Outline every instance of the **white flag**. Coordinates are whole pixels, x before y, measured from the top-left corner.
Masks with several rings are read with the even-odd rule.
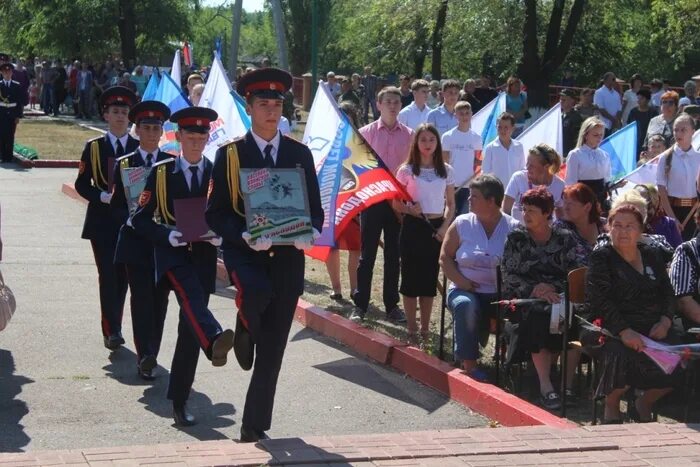
[[[210,135],[209,140],[204,150],[204,155],[213,161],[217,150],[220,145],[230,140],[244,135],[250,126],[250,120],[247,114],[241,114],[241,106],[237,104],[231,92],[232,88],[219,57],[215,57],[208,76],[203,94],[200,100],[199,106],[210,108],[216,111],[219,119],[211,123]]]
[[[567,155],[562,154],[563,147],[562,130],[562,124],[560,103],[558,103],[550,109],[515,139],[522,143],[525,154],[533,147],[538,144],[543,143],[547,144],[556,150],[564,159]]]
[[[180,57],[180,50],[176,49],[171,69],[170,76],[180,89],[181,86],[181,78],[182,80]]]

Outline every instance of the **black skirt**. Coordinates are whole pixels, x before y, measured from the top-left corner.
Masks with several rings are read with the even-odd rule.
[[[506,312],[505,318],[509,319],[504,329],[504,338],[507,350],[506,355],[506,364],[515,364],[529,360],[531,354],[546,350],[553,352],[562,351],[562,334],[550,334],[550,327],[551,305],[545,304],[520,305],[513,312]]]
[[[400,235],[401,277],[400,294],[409,297],[436,297],[439,269],[439,258],[441,243],[434,238],[434,233],[442,224],[445,219],[439,218],[426,220],[409,215],[405,215],[403,221]]]
[[[682,232],[682,237],[683,241],[687,241],[691,239],[695,236],[696,226],[693,216],[691,216]],[[674,214],[680,223],[683,223],[685,221],[692,209],[691,205],[688,207],[682,206],[672,206]]]

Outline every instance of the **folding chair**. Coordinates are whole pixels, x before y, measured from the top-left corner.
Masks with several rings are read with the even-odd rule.
[[[561,386],[560,390],[562,406],[561,409],[561,416],[565,418],[567,401],[566,388],[567,362],[569,327],[572,320],[572,304],[581,304],[585,302],[585,279],[587,268],[581,267],[568,272],[565,291],[565,323],[563,328],[562,337],[561,372]]]

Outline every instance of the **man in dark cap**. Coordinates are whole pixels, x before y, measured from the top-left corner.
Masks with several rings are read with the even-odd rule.
[[[13,162],[13,150],[16,127],[22,115],[22,90],[20,84],[16,81],[12,81],[12,74],[14,67],[10,62],[5,62],[0,65],[0,72],[2,76],[2,80],[0,83],[0,162],[5,163]]]
[[[167,159],[154,165],[139,200],[139,206],[130,221],[138,234],[150,240],[155,248],[155,276],[158,281],[165,280],[175,292],[180,306],[178,337],[171,367],[168,397],[172,402],[175,423],[182,427],[196,424],[195,417],[188,412],[186,405],[194,379],[200,346],[214,366],[224,366],[227,361],[227,354],[233,346],[234,332],[228,328],[225,332],[208,308],[209,295],[215,292],[217,248],[222,243],[219,237],[204,235],[195,240],[183,238],[183,223],[199,217],[204,224],[204,209],[212,172],[212,163],[202,155],[209,136],[210,123],[219,117],[214,110],[200,107],[187,107],[173,114],[170,120],[178,125],[177,138],[181,147],[181,157]],[[177,215],[183,201],[191,201],[190,206],[201,205],[201,211]]]
[[[114,263],[115,250],[120,224],[112,215],[109,206],[112,196],[114,167],[116,159],[137,149],[139,142],[128,134],[128,117],[129,111],[136,101],[136,96],[129,89],[121,87],[111,87],[100,96],[100,106],[108,126],[108,132],[103,136],[92,139],[86,143],[79,166],[79,172],[75,182],[76,191],[88,201],[88,205],[82,234],[82,238],[90,240],[98,271],[99,292],[101,311],[101,323],[104,345],[109,350],[115,350],[124,344],[121,329],[123,310],[128,285],[124,265]]]
[[[317,236],[322,227],[323,217],[318,184],[312,154],[306,146],[280,133],[277,128],[280,120],[285,92],[292,86],[292,76],[285,71],[273,68],[266,68],[250,72],[239,79],[236,91],[247,100],[247,112],[251,115],[252,128],[241,138],[220,148],[216,154],[207,210],[207,220],[212,229],[223,238],[223,253],[225,265],[237,290],[236,302],[238,313],[234,351],[243,370],[254,368],[246,399],[241,428],[241,442],[255,442],[268,436],[264,432],[270,429],[277,381],[298,298],[303,292],[305,263],[303,250],[311,247],[310,243],[299,240],[288,246],[273,246],[270,239],[252,240],[247,230],[244,202],[238,191],[238,168],[300,168],[304,169],[312,225]]]
[[[575,148],[579,132],[583,119],[581,115],[575,108],[578,98],[577,92],[569,88],[565,88],[560,92],[561,114],[562,122],[563,152],[562,157],[565,159],[570,151]]]
[[[132,107],[128,115],[129,121],[135,125],[135,131],[139,138],[139,147],[134,151],[118,158],[114,173],[114,189],[110,207],[115,218],[121,226],[116,246],[115,263],[124,265],[130,290],[130,303],[134,340],[137,358],[137,372],[143,380],[152,380],[161,341],[164,321],[168,303],[169,285],[166,281],[155,281],[154,262],[154,250],[151,241],[137,234],[128,222],[129,215],[134,214],[139,193],[132,193],[128,200],[123,182],[136,171],[130,169],[140,168],[136,172],[143,171],[141,175],[143,182],[154,164],[172,156],[160,150],[158,146],[163,130],[163,123],[171,117],[169,107],[160,102],[151,100],[141,102]]]

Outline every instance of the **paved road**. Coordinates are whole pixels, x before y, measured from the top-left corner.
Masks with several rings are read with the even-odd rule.
[[[237,438],[249,375],[232,363],[223,368],[213,368],[205,358],[201,358],[190,406],[201,422],[187,431],[173,427],[165,394],[177,323],[175,301],[172,296],[159,369],[161,376],[151,385],[137,379],[130,333],[125,333],[128,346],[110,356],[102,346],[99,323],[95,268],[88,242],[79,238],[85,207],[60,193],[61,183],[74,180],[74,169],[41,169],[21,170],[0,165],[0,202],[2,206],[2,232],[5,249],[2,271],[17,296],[18,310],[9,327],[0,334],[0,451],[63,449]],[[425,387],[386,368],[357,357],[352,351],[295,323],[281,376],[271,436],[277,437],[390,432],[485,426],[488,421]],[[234,310],[230,289],[223,289],[211,301],[213,311],[225,327],[234,325]],[[129,331],[131,324],[128,309],[124,318],[124,329]]]

